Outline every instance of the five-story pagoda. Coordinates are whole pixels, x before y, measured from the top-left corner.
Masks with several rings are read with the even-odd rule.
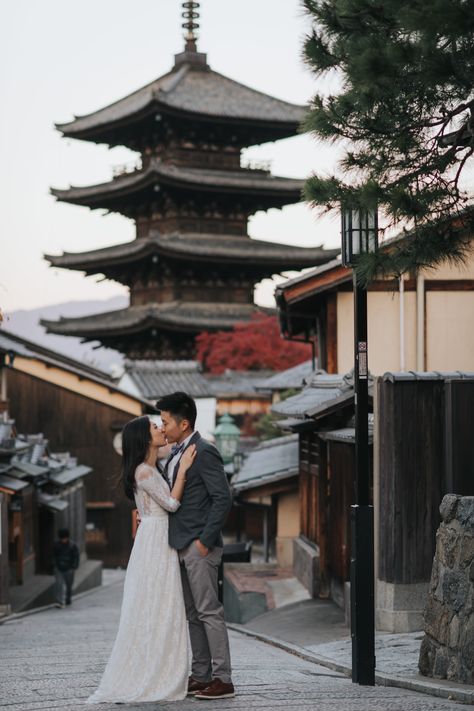
[[[132,94],[96,112],[56,127],[67,137],[129,147],[142,155],[139,166],[132,172],[116,175],[110,183],[52,191],[58,200],[118,212],[136,221],[136,238],[131,242],[88,252],[46,257],[53,266],[84,271],[87,275],[99,273],[130,287],[130,305],[127,309],[78,318],[61,318],[58,322],[43,321],[49,332],[100,341],[103,345],[120,351],[130,358],[179,359],[194,357],[194,337],[201,331],[231,328],[236,322],[248,320],[257,309],[252,299],[255,283],[282,271],[317,265],[332,258],[336,252],[315,248],[302,248],[251,239],[247,232],[248,217],[256,212],[300,201],[303,181],[273,176],[268,170],[240,166],[242,148],[295,135],[306,109],[260,93],[211,70],[204,54],[196,51],[197,2],[184,2],[186,41],[184,53],[176,55],[172,71]]]

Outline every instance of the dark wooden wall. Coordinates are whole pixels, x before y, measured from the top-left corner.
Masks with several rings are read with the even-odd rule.
[[[1,540],[0,563],[0,606],[9,604],[9,583],[8,536],[8,496],[0,491],[0,534]]]
[[[8,384],[11,416],[15,419],[18,431],[28,433],[43,432],[49,441],[51,451],[68,451],[77,456],[80,463],[92,467],[93,471],[85,480],[87,502],[104,502],[108,504],[102,513],[105,529],[105,537],[102,543],[88,545],[88,554],[104,561],[105,566],[126,566],[132,542],[131,531],[131,506],[122,494],[120,479],[121,457],[115,452],[112,442],[114,436],[132,416],[115,408],[13,369],[8,372]]]
[[[350,576],[350,552],[351,548],[350,521],[351,504],[354,503],[354,462],[355,448],[353,444],[331,441],[327,443],[328,451],[328,519],[330,523],[330,533],[328,537],[327,570],[329,577],[335,579],[339,584],[348,580]]]
[[[329,473],[327,461],[327,444],[318,438],[316,431],[300,433],[299,442],[300,452],[299,456],[300,468],[299,485],[300,507],[300,532],[309,542],[318,546],[319,555],[320,578],[319,583],[320,595],[324,597],[329,594],[330,580],[329,564],[330,554],[330,541],[332,524],[329,518]]]
[[[457,380],[446,382],[445,391],[445,431],[446,459],[446,492],[469,496],[474,494],[474,381]]]
[[[350,578],[350,505],[354,503],[355,461],[355,448],[353,442],[343,442],[320,439],[318,430],[300,433],[300,532],[310,542],[317,545],[319,549],[320,587],[320,596],[330,595],[331,583],[335,582],[340,585]],[[372,479],[372,446],[370,446],[370,475]]]
[[[320,452],[321,444],[314,432],[300,433],[299,442],[299,455],[300,475],[299,479],[300,511],[300,532],[311,542],[319,545],[321,541],[321,518],[319,514],[320,504]]]
[[[474,383],[469,381],[418,380],[394,381],[380,379],[378,384],[379,402],[380,480],[380,533],[379,578],[388,582],[405,583],[425,582],[430,579],[436,532],[440,522],[439,506],[445,493],[474,495],[474,478],[473,474],[474,452],[473,421],[474,411]]]

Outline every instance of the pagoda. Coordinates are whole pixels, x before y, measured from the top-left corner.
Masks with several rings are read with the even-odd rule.
[[[238,322],[247,321],[258,309],[253,300],[254,285],[263,279],[284,271],[316,266],[333,258],[338,251],[297,247],[251,239],[247,230],[248,218],[256,212],[299,202],[304,181],[273,176],[267,167],[243,167],[240,152],[246,147],[296,135],[306,109],[260,93],[212,70],[205,54],[197,51],[196,37],[199,2],[184,2],[185,51],[175,56],[174,66],[167,74],[111,105],[57,127],[65,137],[127,147],[141,154],[135,169],[116,174],[109,183],[51,191],[59,201],[118,212],[136,222],[136,237],[131,242],[93,251],[45,257],[53,266],[102,275],[130,287],[130,303],[127,308],[90,316],[42,322],[49,332],[80,337],[85,341],[97,340],[105,346],[116,349],[132,359],[185,359],[194,357],[194,336],[203,331],[229,329]]]

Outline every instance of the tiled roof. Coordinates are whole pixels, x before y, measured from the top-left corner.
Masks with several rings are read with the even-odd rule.
[[[265,381],[272,372],[268,370],[256,371],[247,371],[243,372],[237,371],[229,370],[220,375],[205,375],[211,390],[217,397],[223,398],[230,397],[247,397],[258,399],[270,399],[270,391],[261,388],[261,383]]]
[[[295,476],[299,473],[299,457],[298,434],[293,434],[263,442],[246,457],[240,470],[232,479],[232,487],[238,492]]]
[[[144,398],[154,400],[171,392],[182,391],[186,392],[193,397],[212,397],[210,386],[201,373],[200,364],[195,361],[142,360],[125,361],[125,372],[133,381]]]
[[[83,477],[92,472],[92,468],[85,465],[78,465],[73,467],[63,469],[57,472],[50,472],[49,477],[51,481],[58,485],[65,486],[78,479]]]
[[[132,396],[118,388],[110,375],[106,373],[81,362],[32,342],[28,341],[22,337],[9,332],[2,328],[0,332],[0,353],[11,351],[16,355],[29,359],[37,359],[49,365],[60,368],[76,375],[83,379],[86,378],[105,387],[112,392],[122,393],[134,399],[144,405],[147,412],[151,404],[138,397]]]
[[[280,402],[273,405],[272,410],[275,414],[282,415],[286,417],[301,417],[310,416],[309,413],[324,406],[330,402],[336,400],[349,391],[352,397],[354,392],[344,383],[343,376],[339,375],[329,375],[321,371],[317,371],[310,384],[299,393]]]
[[[464,371],[407,371],[403,372],[385,372],[382,377],[384,381],[395,382],[405,381],[428,380],[474,380],[474,372]]]
[[[73,359],[61,353],[45,348],[45,347],[27,340],[17,334],[11,333],[2,327],[0,331],[0,352],[5,352],[12,351],[17,356],[21,356],[27,358],[41,358],[54,365],[60,364],[73,369],[79,369],[83,373],[112,383],[111,377],[105,372]]]
[[[68,501],[60,499],[58,496],[51,495],[41,491],[38,491],[38,498],[37,498],[39,505],[44,506],[50,510],[54,512],[59,512],[63,511],[69,507]]]
[[[196,333],[208,329],[216,330],[230,328],[237,322],[247,321],[259,308],[252,304],[224,303],[189,303],[177,302],[153,303],[141,306],[132,306],[128,308],[79,318],[62,318],[58,321],[41,320],[47,331],[63,335],[75,335],[90,338],[100,338],[105,335],[111,335],[137,332],[155,326],[164,330],[174,330],[178,328],[181,332]]]
[[[205,192],[234,193],[284,198],[286,202],[298,202],[301,198],[301,194],[304,184],[303,180],[274,176],[267,172],[249,169],[233,170],[219,170],[178,166],[165,162],[155,157],[146,168],[118,176],[109,182],[90,186],[78,187],[72,186],[68,189],[51,189],[51,193],[59,200],[84,205],[97,199],[131,194],[155,185],[162,185],[180,188],[191,187],[196,191]]]
[[[272,406],[273,413],[289,418],[303,419],[316,417],[327,413],[329,408],[336,408],[350,403],[354,397],[354,375],[352,371],[344,375],[336,374],[328,374],[323,371],[316,371],[306,387],[299,393]],[[372,394],[374,382],[373,376],[369,374],[369,394]]]
[[[321,432],[317,433],[321,438],[327,441],[333,441],[337,442],[354,444],[356,440],[356,436],[355,427],[345,427],[336,430]],[[371,422],[369,419],[369,427],[368,440],[369,444],[373,444],[373,426],[371,426]]]
[[[37,477],[42,477],[48,473],[49,469],[47,466],[41,466],[34,464],[30,462],[23,462],[19,461],[12,464],[10,470],[10,475],[21,479],[25,479],[28,477],[36,478]]]
[[[134,117],[155,111],[170,109],[176,112],[188,114],[190,118],[201,115],[218,119],[246,120],[269,125],[276,124],[289,125],[294,133],[304,117],[306,108],[280,100],[250,88],[210,69],[207,65],[180,61],[173,70],[120,100],[95,112],[75,119],[68,123],[58,124],[57,128],[67,136],[76,136],[118,123],[123,124],[132,121]]]
[[[221,263],[226,261],[247,263],[250,258],[252,264],[273,265],[279,269],[301,268],[331,258],[337,250],[325,250],[320,247],[306,248],[254,239],[244,236],[192,233],[185,234],[177,233],[166,234],[154,233],[151,237],[136,239],[130,242],[92,251],[79,253],[65,253],[59,256],[45,255],[53,266],[83,270],[118,264],[124,264],[146,258],[155,253],[170,256],[174,258],[188,260],[190,256],[196,259]]]
[[[312,361],[308,360],[284,371],[278,373],[263,381],[262,382],[259,387],[272,390],[272,391],[285,390],[296,388],[301,388],[313,373]]]
[[[309,297],[335,288],[352,280],[352,274],[351,270],[344,267],[339,259],[334,258],[315,268],[286,281],[276,287],[275,294],[277,301],[284,311],[287,303],[296,303]],[[332,256],[339,254],[340,250],[333,250]]]
[[[19,492],[31,485],[29,482],[2,474],[0,474],[0,486],[14,492]]]

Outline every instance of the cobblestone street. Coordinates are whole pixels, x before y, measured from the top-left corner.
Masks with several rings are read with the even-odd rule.
[[[85,700],[97,684],[112,644],[118,620],[122,591],[121,580],[74,601],[71,609],[49,609],[36,614],[10,621],[0,627],[0,659],[1,707],[14,711],[28,711],[58,709],[73,711],[84,707]],[[352,684],[346,677],[269,645],[233,631],[231,641],[237,695],[235,699],[206,702],[190,698],[182,702],[173,703],[124,705],[123,708],[138,709],[211,709],[314,709],[338,711],[423,711],[459,708],[457,703],[401,689],[383,687],[367,688]],[[115,704],[103,704],[96,708],[105,710],[118,708]]]

